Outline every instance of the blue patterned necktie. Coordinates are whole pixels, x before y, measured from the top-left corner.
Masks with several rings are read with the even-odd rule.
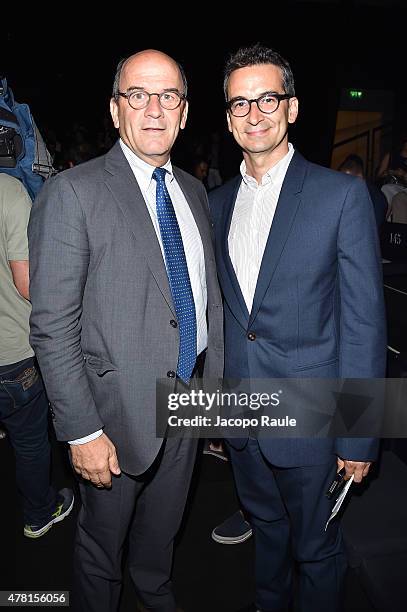
[[[156,168],[152,176],[157,181],[156,194],[156,207],[169,282],[179,326],[180,342],[177,374],[181,380],[188,384],[195,365],[197,353],[197,333],[195,305],[188,270],[181,234],[171,199],[165,184],[165,176],[167,171],[163,168]]]

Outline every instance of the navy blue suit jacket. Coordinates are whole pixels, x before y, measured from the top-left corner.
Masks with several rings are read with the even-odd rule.
[[[310,163],[295,151],[284,180],[262,262],[254,297],[252,312],[248,312],[228,252],[228,233],[241,175],[208,194],[215,232],[218,273],[224,297],[225,321],[225,378],[381,378],[385,377],[386,337],[381,262],[373,208],[365,183],[353,177]],[[287,467],[323,464],[336,454],[345,459],[365,461],[375,459],[379,441],[367,438],[309,439],[293,438],[289,439],[261,438],[259,442],[266,457],[276,465]],[[248,332],[255,333],[255,341],[248,340]],[[244,441],[230,440],[235,447]]]

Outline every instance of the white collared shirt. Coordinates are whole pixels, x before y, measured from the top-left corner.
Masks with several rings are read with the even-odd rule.
[[[252,177],[247,174],[245,160],[241,162],[240,171],[243,179],[239,188],[232,217],[228,238],[228,245],[229,253],[249,314],[251,310],[261,264],[283,182],[294,152],[293,146],[288,142],[289,152],[263,176],[260,184]]]
[[[204,253],[201,237],[191,210],[183,193],[173,173],[170,159],[163,167],[167,170],[165,177],[166,186],[170,195],[181,233],[196,310],[197,338],[197,355],[207,348],[207,324],[206,320],[207,294]],[[143,196],[155,230],[165,263],[163,247],[156,209],[156,182],[152,177],[155,167],[142,160],[120,139],[120,145],[137,181]]]

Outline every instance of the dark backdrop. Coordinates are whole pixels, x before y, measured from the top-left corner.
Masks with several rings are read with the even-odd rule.
[[[405,3],[389,0],[328,0],[317,2],[285,1],[282,9],[277,2],[244,4],[244,0],[238,4],[231,2],[222,5],[223,19],[216,15],[216,6],[195,3],[187,6],[172,4],[129,7],[123,3],[104,13],[96,4],[94,20],[86,20],[63,4],[63,11],[54,17],[48,15],[46,23],[30,23],[30,18],[3,20],[0,41],[0,73],[5,74],[18,100],[28,102],[39,125],[55,130],[59,136],[69,133],[74,121],[85,123],[91,130],[99,125],[107,111],[111,86],[116,64],[122,57],[144,48],[151,47],[166,51],[184,65],[190,86],[190,113],[188,126],[176,147],[175,156],[181,160],[192,143],[206,138],[214,129],[221,131],[223,143],[222,163],[226,176],[235,171],[241,155],[226,132],[222,88],[222,67],[228,54],[242,45],[260,41],[275,48],[290,61],[295,75],[297,94],[300,100],[300,116],[290,138],[311,161],[329,164],[340,87],[394,90],[396,95],[396,119],[401,124],[405,120],[407,107],[405,26],[407,14]]]

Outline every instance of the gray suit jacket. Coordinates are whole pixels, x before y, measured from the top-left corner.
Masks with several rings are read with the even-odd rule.
[[[145,203],[131,168],[117,143],[106,155],[66,171],[47,181],[35,202],[29,224],[31,315],[31,343],[37,355],[51,405],[58,439],[65,440],[80,438],[102,427],[116,446],[120,465],[126,473],[141,474],[152,464],[163,442],[155,435],[155,398],[156,378],[166,378],[169,371],[176,371],[179,346],[179,331],[169,323],[176,316],[160,246]],[[202,239],[204,249],[208,298],[208,347],[204,376],[221,377],[223,370],[222,304],[217,281],[206,194],[200,182],[175,167],[174,174],[189,203]],[[169,390],[173,391],[175,380],[167,377]]]

